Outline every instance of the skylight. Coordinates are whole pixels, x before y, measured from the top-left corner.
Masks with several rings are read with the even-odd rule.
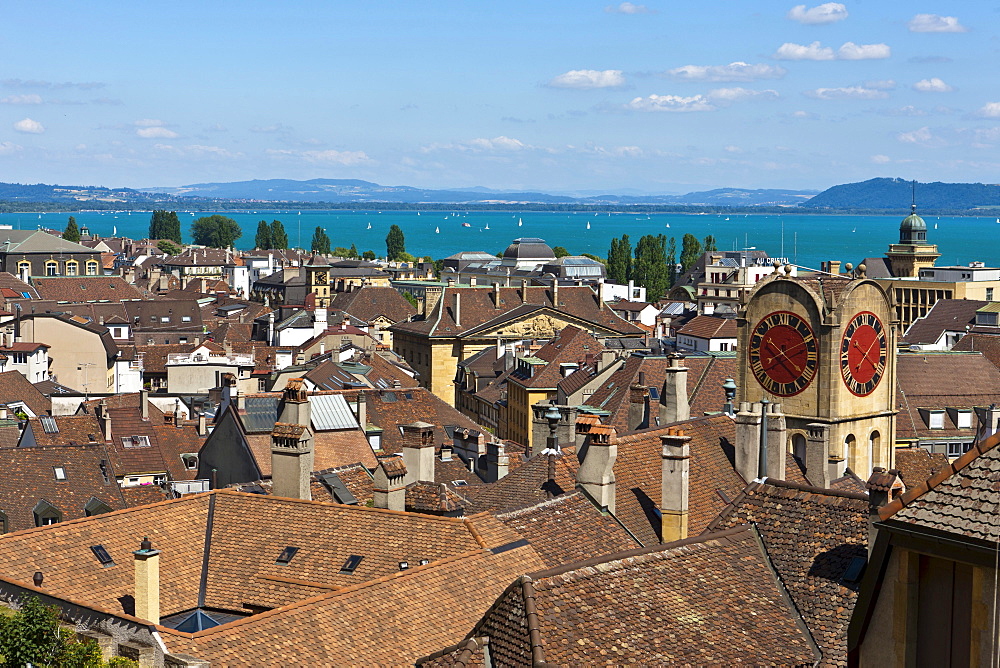
[[[364,557],[360,555],[352,555],[347,558],[339,572],[341,574],[353,574],[363,559]]]
[[[43,416],[39,418],[43,429],[44,433],[49,434],[59,433],[59,428],[55,419],[50,416]]]
[[[66,476],[65,469],[62,467],[53,467],[54,476],[57,481],[66,481]]]
[[[111,556],[103,545],[95,545],[90,547],[91,550],[101,564],[106,567],[115,565]]]
[[[276,561],[276,564],[287,565],[294,557],[299,550],[299,547],[286,546],[279,555]]]

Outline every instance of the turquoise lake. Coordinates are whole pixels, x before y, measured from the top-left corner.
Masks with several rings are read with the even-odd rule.
[[[441,258],[466,249],[499,253],[516,237],[540,237],[552,246],[563,246],[573,254],[586,252],[605,257],[612,238],[628,233],[633,244],[644,234],[665,234],[676,238],[679,254],[682,235],[690,232],[700,239],[713,234],[720,249],[730,250],[752,246],[802,266],[818,268],[821,261],[831,259],[855,263],[865,256],[881,256],[898,237],[899,216],[802,215],[798,214],[720,214],[552,212],[466,212],[460,209],[433,211],[294,211],[261,210],[244,212],[220,212],[236,220],[244,230],[238,248],[252,248],[258,220],[282,220],[292,245],[308,247],[315,227],[325,227],[334,247],[355,244],[360,252],[371,249],[381,256],[385,254],[385,238],[391,224],[398,224],[405,234],[406,250],[414,255]],[[1000,225],[995,218],[926,216],[929,242],[937,244],[942,255],[937,265],[984,262],[989,266],[1000,266]],[[102,236],[123,235],[138,239],[147,236],[150,212],[81,212],[73,214],[80,226]],[[0,223],[19,229],[32,229],[42,226],[63,230],[70,214],[60,212],[39,214],[21,213],[0,214]],[[178,212],[186,242],[191,221],[210,213]]]

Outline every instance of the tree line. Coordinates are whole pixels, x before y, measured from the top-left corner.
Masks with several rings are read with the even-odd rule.
[[[677,259],[677,246],[675,238],[661,234],[641,236],[633,251],[628,234],[612,240],[606,261],[608,281],[626,285],[631,279],[638,286],[646,288],[648,301],[655,301],[662,297],[675,283],[678,277],[688,270],[704,252],[717,250],[716,241],[713,235],[706,236],[703,243],[690,233],[683,236],[679,263]]]

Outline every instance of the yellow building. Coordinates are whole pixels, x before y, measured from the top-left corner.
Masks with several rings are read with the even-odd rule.
[[[489,346],[531,339],[550,339],[569,325],[591,333],[597,339],[645,336],[645,332],[614,314],[589,286],[542,286],[538,287],[462,286],[448,285],[436,301],[425,300],[428,306],[421,319],[392,326],[393,347],[418,373],[420,383],[450,405],[454,405],[454,384],[459,362]],[[526,418],[525,429],[530,430],[530,413]]]

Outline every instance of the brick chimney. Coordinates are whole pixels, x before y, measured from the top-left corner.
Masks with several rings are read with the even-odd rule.
[[[806,474],[809,480],[815,485],[819,487],[827,488],[836,476],[831,476],[831,469],[837,465],[830,462],[830,425],[822,423],[811,423],[807,425]]]
[[[667,543],[688,537],[689,497],[690,436],[685,436],[683,430],[670,427],[665,434],[661,435],[662,453],[662,476],[660,509],[661,513],[661,543]]]
[[[401,425],[403,433],[403,458],[407,471],[406,484],[419,481],[435,482],[434,461],[435,450],[434,439],[434,426],[425,422],[418,421],[411,424]]]
[[[606,507],[611,514],[615,514],[616,484],[613,469],[617,456],[617,435],[615,426],[605,425],[593,425],[580,453],[581,461],[577,474],[577,486],[585,490],[601,508]]]
[[[148,538],[144,538],[140,545],[140,549],[134,552],[134,584],[135,616],[149,621],[155,624],[160,624],[159,577],[159,551],[154,549]]]
[[[871,475],[866,483],[869,499],[869,537],[868,546],[870,555],[875,543],[875,539],[877,531],[874,524],[880,521],[879,509],[887,504],[904,490],[899,471],[895,469],[887,470],[881,467],[874,467]]]
[[[645,386],[643,377],[644,373],[640,372],[640,379],[639,383],[631,385],[629,392],[629,403],[627,421],[627,431],[634,431],[649,426],[650,399],[649,388]]]
[[[659,416],[659,422],[660,426],[690,419],[690,408],[687,391],[687,379],[688,369],[683,364],[684,356],[677,354],[670,354],[668,366],[665,370],[665,377],[663,387],[660,395]]]
[[[289,380],[283,392],[281,413],[278,421],[272,429],[272,443],[271,454],[273,495],[278,496],[311,500],[310,479],[314,461],[313,434],[310,424],[310,407],[301,377]]]
[[[373,475],[373,507],[401,511],[405,511],[405,493],[407,469],[402,457],[395,456],[381,457]]]

